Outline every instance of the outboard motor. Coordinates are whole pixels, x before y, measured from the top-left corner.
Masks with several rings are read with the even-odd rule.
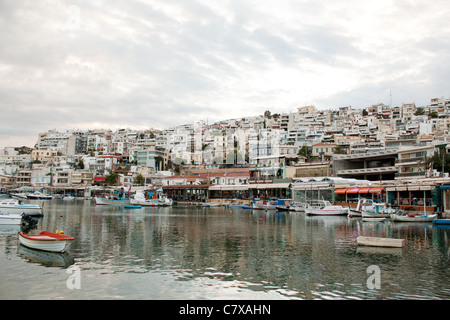
[[[22,227],[23,227],[28,230],[35,229],[37,228],[38,221],[34,219],[29,215],[24,213],[22,213]]]

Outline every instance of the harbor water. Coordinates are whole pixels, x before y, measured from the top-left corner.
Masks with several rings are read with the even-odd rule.
[[[96,205],[94,201],[80,200],[51,200],[44,203],[44,216],[38,219],[38,228],[31,232],[63,230],[65,235],[76,237],[65,254],[47,253],[22,247],[18,241],[18,226],[0,226],[0,299],[159,299],[169,300],[178,299],[268,299],[359,299],[363,300],[406,299],[450,299],[449,239],[450,229],[429,223],[364,222],[359,218],[349,218],[345,216],[307,216],[303,213],[270,211],[220,207],[177,206],[160,208],[127,209]],[[381,248],[357,246],[355,241],[358,235],[406,239],[404,248]]]

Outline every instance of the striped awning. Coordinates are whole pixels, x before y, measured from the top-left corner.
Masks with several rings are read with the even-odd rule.
[[[345,194],[348,189],[346,188],[341,188],[339,189],[335,189],[334,193],[337,194]]]
[[[370,193],[381,193],[383,191],[384,187],[373,187],[375,188],[371,188],[369,192]]]

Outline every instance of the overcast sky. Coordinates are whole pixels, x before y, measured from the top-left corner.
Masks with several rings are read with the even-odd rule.
[[[24,145],[32,147],[36,143],[38,133],[53,129],[136,128],[167,128],[174,125],[202,120],[210,121],[257,115],[269,109],[272,113],[293,112],[298,107],[308,105],[335,109],[341,106],[365,107],[378,103],[400,105],[404,102],[415,102],[417,106],[426,106],[433,97],[450,97],[450,2],[446,0],[319,0],[216,0],[147,0],[34,1],[0,0],[0,147]]]

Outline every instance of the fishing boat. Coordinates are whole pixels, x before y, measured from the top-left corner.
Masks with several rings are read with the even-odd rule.
[[[173,204],[173,200],[162,194],[162,188],[161,191],[157,189],[157,194],[152,193],[147,198],[145,195],[143,191],[137,191],[134,197],[130,199],[130,203],[131,205],[152,206],[172,206]]]
[[[239,207],[241,207],[241,209],[253,209],[253,206],[251,205],[247,205],[243,204]]]
[[[404,212],[400,212],[396,214],[391,214],[390,217],[392,221],[405,222],[431,222],[435,219],[437,218],[437,214],[428,215],[428,214],[423,215],[419,216],[412,214],[405,214]]]
[[[29,193],[20,192],[18,193],[10,193],[10,196],[15,199],[27,199],[27,194]]]
[[[262,200],[264,201],[258,202],[255,201],[252,206],[253,206],[253,209],[258,210],[274,210],[278,209],[275,207],[278,205],[278,201],[272,202],[266,200]]]
[[[75,238],[67,236],[60,234],[43,231],[37,235],[29,235],[23,232],[19,232],[19,240],[21,244],[27,247],[34,249],[53,252],[59,252],[61,253],[65,251],[67,247]]]
[[[305,210],[307,206],[307,204],[305,203],[294,202],[290,207],[290,211],[301,212],[305,212]]]
[[[36,216],[40,216],[43,214],[43,210],[42,206],[33,204],[23,204],[22,200],[12,199],[1,199],[0,202],[0,212],[8,213],[13,214],[19,214],[25,213],[29,215]]]
[[[328,201],[323,200],[319,206],[309,205],[305,208],[305,213],[308,215],[347,215],[348,213],[348,208],[338,205],[333,205]]]
[[[2,212],[0,212],[0,225],[19,225],[21,224],[22,216],[18,214],[13,214]]]
[[[389,218],[391,214],[397,214],[401,212],[401,210],[395,209],[390,207],[385,203],[378,203],[367,199],[365,203],[361,206],[361,214],[363,218],[379,218],[380,220],[384,220],[380,218]]]
[[[128,205],[130,204],[130,200],[128,198],[118,199],[112,199],[99,197],[95,197],[95,201],[97,205],[106,205],[121,206]]]
[[[45,194],[39,191],[35,191],[35,192],[27,194],[27,199],[36,200],[50,200],[54,197],[51,195]]]

